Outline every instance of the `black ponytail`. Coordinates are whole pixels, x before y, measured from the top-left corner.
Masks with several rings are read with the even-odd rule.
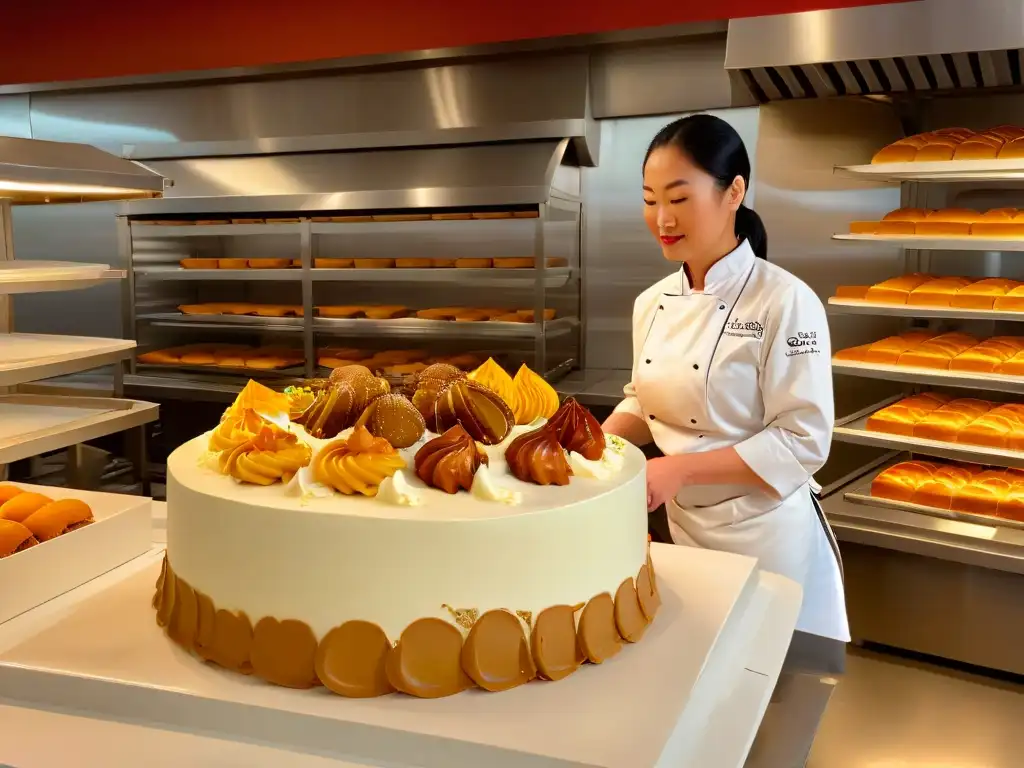
[[[720,189],[725,190],[731,185],[737,176],[742,177],[748,190],[751,170],[749,157],[741,138],[734,128],[720,118],[707,114],[696,114],[679,119],[662,128],[653,139],[644,158],[644,167],[653,150],[667,146],[671,146],[684,153],[699,167],[715,179]],[[742,204],[736,213],[735,232],[737,238],[747,240],[756,257],[767,260],[767,232],[758,214]]]
[[[767,233],[760,216],[754,211],[742,204],[736,212],[735,231],[737,238],[746,240],[757,258],[767,260]]]

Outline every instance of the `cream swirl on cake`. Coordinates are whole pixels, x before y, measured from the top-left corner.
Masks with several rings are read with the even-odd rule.
[[[313,460],[313,479],[347,495],[375,496],[382,481],[407,465],[405,461],[386,439],[373,437],[365,427],[357,427],[348,438],[335,440],[323,448]]]
[[[219,465],[221,472],[243,482],[259,485],[269,485],[279,482],[288,482],[302,466],[309,464],[312,452],[309,446],[299,441],[296,435],[286,432],[275,426],[267,424],[252,438],[230,450],[221,451]]]

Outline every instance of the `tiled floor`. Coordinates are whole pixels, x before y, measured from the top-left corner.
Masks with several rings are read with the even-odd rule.
[[[1024,683],[1001,681],[885,654],[856,649],[849,654],[847,673],[833,695],[807,764],[808,768],[1022,768],[1024,757]]]

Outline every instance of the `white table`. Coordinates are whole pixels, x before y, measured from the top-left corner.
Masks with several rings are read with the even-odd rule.
[[[462,766],[577,766],[735,768],[742,766],[780,670],[802,598],[797,584],[759,571],[750,559],[719,553],[662,546],[652,549],[665,606],[645,639],[599,667],[589,666],[558,684],[534,683],[496,696],[472,691],[445,700],[425,701],[396,696],[363,701],[345,700],[322,691],[291,691],[211,668],[185,655],[158,632],[148,602],[162,545],[143,557],[0,626],[0,762],[19,766],[297,766],[458,768]],[[158,506],[154,538],[162,538]]]

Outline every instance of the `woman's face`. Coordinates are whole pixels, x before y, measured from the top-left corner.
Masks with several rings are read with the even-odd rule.
[[[656,148],[648,158],[643,175],[644,215],[648,228],[659,241],[665,258],[673,262],[698,261],[723,255],[735,247],[735,214],[744,197],[745,187],[742,177],[737,177],[725,191],[719,189],[714,178],[693,163],[687,155],[672,146]]]

